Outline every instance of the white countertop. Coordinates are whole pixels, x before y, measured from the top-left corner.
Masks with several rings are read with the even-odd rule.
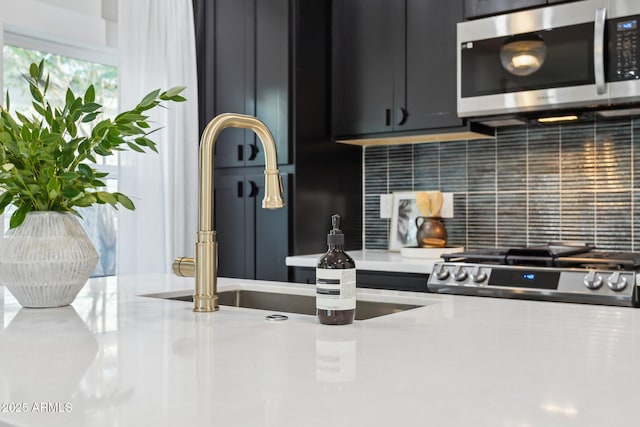
[[[376,250],[366,249],[346,252],[355,260],[357,270],[365,270],[404,273],[430,274],[433,268],[433,264],[443,260],[439,258],[412,258],[401,256],[400,252],[392,252],[384,250]],[[293,267],[310,267],[315,268],[318,260],[322,254],[305,255],[289,256],[286,259],[286,265]]]
[[[266,322],[265,311],[226,307],[215,313],[192,313],[191,303],[138,296],[144,294],[192,288],[193,279],[162,275],[92,279],[71,307],[56,309],[21,309],[8,292],[0,293],[0,426],[188,426],[385,426],[637,426],[640,403],[640,309],[359,289],[359,298],[394,300],[427,306],[342,326],[321,326],[314,316],[292,314],[285,322]],[[313,294],[313,286],[219,279],[219,290],[241,286]],[[27,413],[16,413],[19,404]]]

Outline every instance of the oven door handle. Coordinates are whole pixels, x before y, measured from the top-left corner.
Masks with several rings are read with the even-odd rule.
[[[595,12],[594,35],[594,72],[596,89],[597,95],[604,95],[606,88],[605,84],[604,65],[604,37],[606,14],[606,8],[598,8]]]

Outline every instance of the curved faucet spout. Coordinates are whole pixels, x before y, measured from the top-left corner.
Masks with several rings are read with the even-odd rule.
[[[226,128],[240,128],[252,130],[259,138],[262,144],[265,155],[265,196],[263,200],[263,208],[275,209],[284,207],[282,185],[277,166],[277,156],[275,143],[271,133],[264,123],[255,117],[251,116],[232,113],[223,113],[213,118],[206,127],[202,135],[200,145],[200,178],[199,182],[200,190],[199,227],[201,231],[208,231],[213,230],[214,207],[213,196],[214,147],[220,133]]]
[[[199,157],[200,161],[199,190],[199,230],[197,236],[195,260],[186,258],[176,258],[173,265],[174,272],[179,275],[185,275],[186,271],[195,273],[194,312],[209,312],[218,310],[217,283],[217,248],[216,233],[213,228],[214,208],[214,149],[217,138],[224,129],[229,127],[249,129],[256,133],[262,144],[265,155],[265,196],[262,202],[263,208],[276,209],[284,206],[282,184],[277,165],[277,157],[274,139],[271,133],[264,123],[252,116],[230,113],[224,113],[213,118],[205,128],[200,143]]]

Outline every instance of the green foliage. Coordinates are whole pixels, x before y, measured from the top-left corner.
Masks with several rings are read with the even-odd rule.
[[[23,75],[28,83],[34,109],[36,113],[29,117],[19,112],[10,113],[10,100],[7,92],[5,106],[0,106],[0,189],[5,190],[0,196],[0,214],[11,204],[17,208],[10,220],[10,227],[14,228],[22,223],[27,213],[31,211],[67,211],[79,215],[75,208],[90,206],[94,204],[109,204],[115,208],[119,205],[131,210],[135,209],[133,202],[122,193],[104,191],[105,184],[102,180],[109,174],[99,171],[90,165],[96,163],[96,156],[110,156],[127,149],[138,152],[157,151],[156,144],[148,137],[151,132],[146,112],[168,101],[182,102],[186,99],[180,95],[185,87],[175,87],[163,92],[156,90],[148,94],[131,110],[122,112],[113,119],[97,120],[103,106],[95,102],[95,90],[92,84],[87,88],[82,96],[77,96],[68,87],[63,105],[52,105],[47,98],[49,76],[44,81],[44,62],[30,64],[28,75]],[[91,133],[85,137],[77,132],[81,123],[90,124]]]

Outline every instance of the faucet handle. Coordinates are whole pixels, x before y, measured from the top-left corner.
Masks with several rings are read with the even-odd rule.
[[[176,257],[172,264],[172,268],[175,275],[182,277],[195,277],[195,269],[196,267],[194,258],[186,257]]]
[[[265,170],[265,196],[262,202],[262,207],[268,209],[276,209],[284,207],[285,203],[283,199],[283,190],[282,179],[277,168],[273,170]]]

